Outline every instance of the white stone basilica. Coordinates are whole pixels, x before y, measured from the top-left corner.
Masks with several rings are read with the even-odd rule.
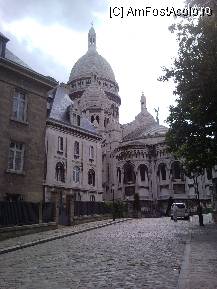
[[[165,143],[165,135],[168,129],[163,126],[147,111],[146,98],[142,93],[141,100],[141,110],[133,122],[123,125],[119,124],[119,108],[121,101],[119,94],[119,87],[110,64],[96,51],[96,34],[93,26],[88,32],[88,52],[78,60],[73,67],[67,84],[62,84],[51,92],[49,96],[49,116],[47,124],[46,146],[47,150],[47,172],[45,184],[45,194],[47,199],[56,189],[61,189],[66,199],[68,195],[73,195],[80,200],[99,201],[112,199],[112,188],[114,191],[116,200],[133,201],[135,192],[139,194],[140,199],[143,210],[157,205],[166,208],[169,197],[191,203],[196,199],[194,182],[183,174],[179,161],[167,154]],[[212,185],[211,174],[208,172],[198,181],[200,197],[205,202],[210,201]]]

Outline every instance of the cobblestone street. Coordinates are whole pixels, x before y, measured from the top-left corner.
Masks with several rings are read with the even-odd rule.
[[[12,289],[19,288],[38,289],[51,288],[55,289],[78,288],[82,289],[107,288],[129,288],[172,289],[176,288],[186,242],[189,234],[190,223],[186,221],[173,222],[168,218],[163,218],[159,219],[144,219],[132,220],[57,240],[9,253],[0,256],[0,289]]]

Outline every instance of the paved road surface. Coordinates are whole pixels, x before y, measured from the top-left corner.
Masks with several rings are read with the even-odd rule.
[[[16,289],[20,288],[25,289],[78,289],[101,289],[105,288],[112,289],[135,289],[145,288],[154,289],[175,289],[177,285],[180,267],[182,262],[185,246],[185,242],[188,237],[190,223],[186,221],[180,221],[176,223],[167,218],[159,219],[145,219],[131,220],[124,223],[117,224],[57,240],[5,254],[0,256],[0,289]]]

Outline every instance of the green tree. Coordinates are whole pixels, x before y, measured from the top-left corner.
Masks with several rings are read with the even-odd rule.
[[[175,106],[170,106],[170,114],[167,121],[170,127],[166,137],[166,142],[170,152],[183,161],[185,169],[187,173],[193,172],[201,174],[205,168],[211,167],[217,163],[217,16],[216,12],[217,5],[216,0],[203,1],[201,0],[188,0],[186,4],[202,6],[209,6],[212,10],[212,16],[201,16],[197,18],[184,18],[180,21],[174,24],[169,28],[172,33],[176,33],[177,39],[179,45],[178,56],[175,60],[171,68],[163,68],[164,74],[159,80],[166,81],[173,79],[176,85],[174,93],[177,97]]]

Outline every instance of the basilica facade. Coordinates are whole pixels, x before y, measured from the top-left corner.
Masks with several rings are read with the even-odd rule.
[[[142,210],[146,210],[154,205],[165,208],[170,197],[177,200],[193,203],[197,197],[195,193],[195,183],[184,175],[180,162],[168,154],[165,142],[165,135],[168,129],[164,126],[159,124],[159,120],[154,118],[147,109],[146,98],[143,92],[140,99],[141,110],[133,122],[123,125],[119,123],[119,108],[121,104],[121,98],[119,94],[119,87],[110,64],[96,51],[96,33],[92,26],[88,34],[88,51],[74,64],[67,84],[62,84],[50,92],[48,106],[49,117],[47,123],[46,146],[46,167],[45,192],[46,198],[50,199],[54,191],[60,189],[67,195],[72,195],[80,200],[99,201],[110,201],[113,197],[113,192],[116,200],[132,202],[134,198],[135,192],[139,194]],[[212,187],[212,171],[207,171],[197,182],[200,199],[206,202],[210,202]]]

